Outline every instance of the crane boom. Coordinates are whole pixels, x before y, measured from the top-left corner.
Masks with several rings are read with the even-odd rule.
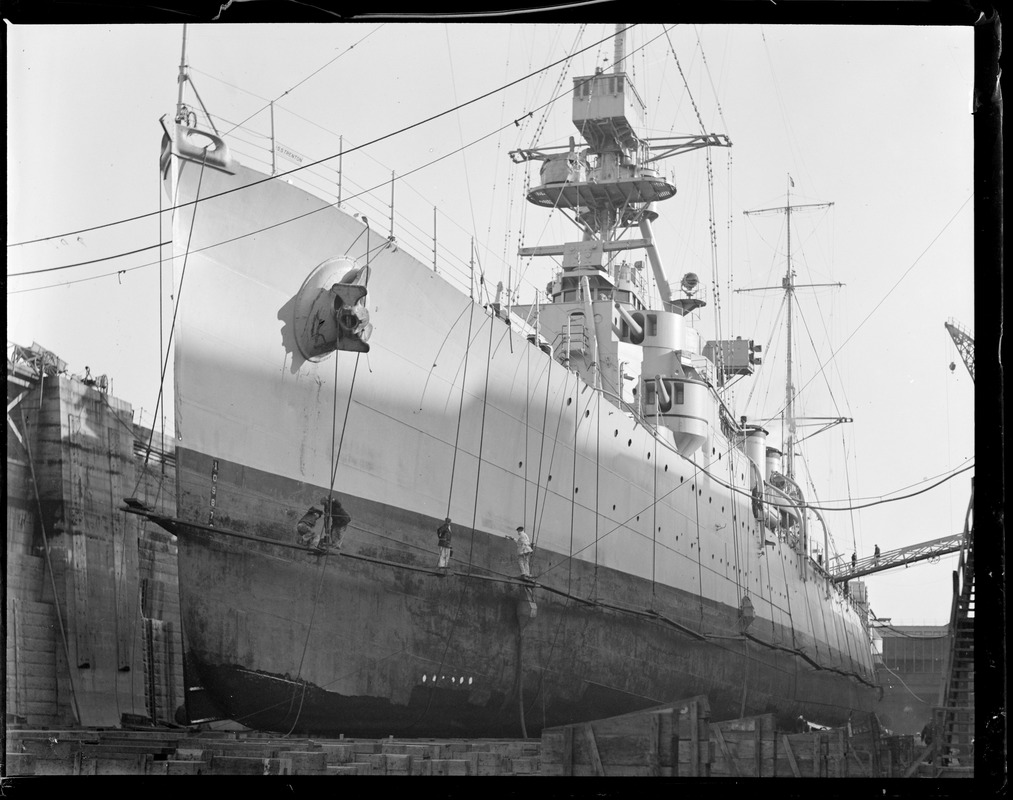
[[[974,381],[974,340],[969,331],[952,318],[945,323],[945,327],[949,333],[973,381]]]

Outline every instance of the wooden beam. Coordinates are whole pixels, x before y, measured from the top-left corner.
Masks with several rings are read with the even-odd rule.
[[[680,774],[679,762],[680,750],[679,723],[679,712],[676,710],[670,710],[672,731],[670,741],[671,777],[678,777]]]
[[[912,776],[917,771],[919,766],[924,760],[934,749],[934,743],[929,743],[917,756],[905,772],[904,777],[907,778]]]
[[[591,724],[589,722],[581,727],[586,744],[588,748],[595,776],[604,776],[605,772],[600,758]]]
[[[561,762],[562,770],[564,776],[573,776],[573,762],[574,755],[573,746],[573,730],[571,726],[567,726],[562,729],[563,742]]]
[[[661,775],[660,762],[660,750],[661,714],[650,714],[650,725],[651,729],[650,738],[650,745],[648,754],[649,768],[649,774],[653,777],[657,777]]]
[[[794,777],[799,778],[801,777],[800,771],[796,761],[787,735],[782,734],[782,742]]]
[[[871,743],[870,774],[876,777],[882,776],[882,769],[880,761],[880,736],[878,720],[874,712],[869,712],[869,724]]]
[[[858,756],[856,751],[852,749],[853,750],[849,750],[849,754],[862,771],[867,772],[868,777],[873,777],[873,772],[871,759],[870,755],[870,763],[869,767],[866,767]]]
[[[712,729],[721,752],[723,756],[728,763],[733,776],[740,777],[740,773],[736,763],[730,752],[719,725],[714,725]]]
[[[690,738],[690,774],[694,777],[699,777],[700,773],[699,766],[699,746],[698,723],[698,710],[696,701],[692,701],[689,706]]]
[[[762,763],[763,759],[762,752],[762,718],[755,718],[754,727],[755,759],[755,777],[762,777]]]

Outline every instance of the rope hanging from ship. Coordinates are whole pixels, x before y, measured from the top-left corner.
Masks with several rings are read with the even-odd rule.
[[[462,420],[466,387],[467,366],[469,361],[475,304],[469,299],[469,329],[463,360],[461,392],[455,438],[454,453],[451,473],[446,517],[448,525],[451,520],[451,504]],[[477,518],[478,496],[482,461],[481,457],[484,440],[485,415],[488,399],[488,380],[490,368],[492,342],[494,330],[494,315],[488,315],[489,329],[489,348],[483,405],[478,458],[478,467],[476,475],[475,500],[471,530],[471,539],[469,549],[468,576],[472,575],[475,529]],[[464,585],[458,587],[457,600],[452,624],[446,638],[437,673],[442,673],[453,636],[459,621],[464,599]],[[428,693],[426,705],[416,718],[407,726],[409,730],[426,718],[431,707],[436,688],[434,684]],[[441,578],[448,573],[441,566],[436,573]]]
[[[340,350],[336,350],[334,358],[334,372],[332,382],[332,421],[330,477],[327,496],[324,501],[324,511],[322,525],[327,537],[331,536],[337,524],[332,515],[342,509],[334,507],[334,490],[341,453],[350,413],[351,404],[356,382],[361,352],[356,352],[347,399],[342,421],[340,437],[337,436],[337,426],[339,359]],[[301,688],[299,706],[287,735],[294,731],[300,718],[306,691],[306,682],[301,680],[301,673],[312,632],[313,623],[319,604],[328,562],[329,548],[324,547],[319,573],[299,664],[296,671],[296,680]],[[365,232],[366,238],[366,264],[364,268],[365,275],[363,286],[367,285],[371,275],[369,231],[368,221],[364,219],[365,227],[346,250],[346,256]],[[336,529],[338,548],[348,522]],[[380,248],[386,247],[392,242],[388,239]],[[295,686],[289,709],[295,698]]]
[[[164,396],[164,386],[173,336],[174,335],[183,286],[186,274],[186,270],[194,226],[197,214],[197,207],[195,202],[188,235],[187,244],[185,251],[179,287],[176,293],[174,308],[164,360],[161,365],[159,388],[154,414],[157,421]],[[195,198],[199,198],[207,156],[207,148],[205,146],[196,190]],[[154,425],[151,426],[143,464],[146,469],[150,457],[154,433]],[[143,468],[135,484],[133,494],[135,496],[144,474]]]
[[[691,478],[695,476],[702,472],[702,473],[707,475],[711,477],[715,477],[710,473],[706,470],[701,467],[697,466],[696,471]],[[786,599],[788,602],[788,610],[789,618],[792,619],[792,613],[790,605],[790,600],[787,596],[790,592],[786,593]],[[787,590],[787,577],[784,566],[782,563],[782,572],[784,579],[785,583],[785,587]],[[738,489],[732,484],[728,486],[735,491],[739,492],[741,494],[747,494],[743,491]],[[625,526],[620,525],[608,533],[612,533],[620,529]],[[698,557],[698,567],[701,571],[701,580],[702,578],[702,563],[700,563]],[[849,654],[849,658],[853,658],[853,654],[851,653],[850,642],[848,648]],[[793,630],[793,651],[798,649],[794,647],[795,646],[794,637],[794,628]],[[684,483],[673,488],[672,492],[684,485]],[[571,553],[567,560],[568,561],[577,553]],[[652,505],[656,505],[656,504],[660,498],[656,498]],[[802,650],[798,650],[799,654],[805,656]],[[724,482],[719,480],[715,478],[720,483],[724,484]],[[732,451],[730,446],[729,449],[726,453]],[[773,598],[771,596],[770,601],[773,602]],[[738,586],[738,581],[736,578],[736,582]],[[696,498],[696,494],[694,490],[694,494]],[[801,559],[800,561],[800,569],[801,567]],[[596,538],[596,544],[597,542],[597,536]],[[667,493],[670,494],[671,492]],[[692,489],[692,483],[691,486]]]
[[[536,588],[579,603],[585,606],[599,608],[643,618],[656,620],[682,634],[700,641],[710,641],[721,647],[721,640],[748,640],[759,646],[797,656],[816,669],[834,672],[859,681],[870,686],[875,686],[858,673],[820,664],[803,651],[763,640],[750,634],[729,637],[725,635],[701,633],[678,623],[655,610],[630,608],[581,597],[561,589],[536,582],[529,584],[508,576],[468,573],[451,573],[465,580],[475,580],[499,583],[520,587],[532,586]],[[363,561],[396,569],[428,574],[438,578],[442,573],[427,567],[419,567],[360,554],[342,552],[339,557]],[[190,527],[218,534],[233,536],[272,545],[306,552],[307,548],[300,545],[192,523],[184,523]],[[175,529],[174,521],[156,514],[148,514],[150,518],[164,525],[170,525]],[[305,681],[293,689],[305,691]],[[329,684],[322,684],[320,688],[326,688]],[[250,712],[251,718],[258,712]]]

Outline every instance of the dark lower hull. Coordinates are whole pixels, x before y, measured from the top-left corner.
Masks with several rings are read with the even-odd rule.
[[[341,551],[321,555],[297,546],[291,531],[261,524],[247,533],[183,523],[178,526],[181,599],[189,662],[223,716],[257,729],[287,733],[358,736],[533,736],[544,727],[605,717],[697,695],[707,695],[715,719],[774,712],[784,725],[800,717],[827,725],[844,723],[853,712],[872,711],[879,689],[863,674],[860,655],[822,641],[804,640],[790,628],[757,618],[742,635],[737,609],[590,563],[538,550],[533,563],[534,585],[518,579],[511,540],[477,531],[457,534],[450,574],[437,570],[436,520],[352,497],[346,504],[355,519]]]
[[[413,687],[406,703],[396,704],[386,697],[340,695],[302,681],[250,671],[242,667],[196,663],[202,687],[217,701],[221,716],[258,730],[306,735],[378,738],[387,737],[503,737],[538,736],[543,727],[605,718],[693,695],[694,688],[710,697],[712,719],[730,719],[745,715],[774,712],[780,725],[793,728],[799,717],[822,720],[824,724],[842,724],[849,718],[842,707],[831,704],[835,697],[853,696],[854,713],[872,710],[876,692],[868,687],[850,687],[827,691],[826,680],[803,675],[801,682],[790,677],[792,657],[784,657],[780,667],[757,664],[755,655],[747,656],[756,675],[738,687],[717,688],[714,682],[697,676],[673,675],[667,682],[679,687],[669,691],[669,697],[646,697],[587,682],[576,699],[552,696],[533,681],[522,696],[516,691],[496,691],[479,701],[464,687],[448,684]],[[795,697],[777,696],[761,688],[770,669],[784,673],[778,683],[796,686]],[[804,692],[800,683],[811,684]],[[749,682],[757,684],[750,693]]]

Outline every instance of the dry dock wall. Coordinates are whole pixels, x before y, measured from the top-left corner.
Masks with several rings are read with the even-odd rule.
[[[182,654],[177,593],[175,543],[171,537],[149,523],[120,510],[123,497],[136,496],[160,510],[174,515],[174,461],[154,434],[155,455],[142,457],[152,433],[133,424],[131,406],[84,381],[65,375],[46,375],[8,360],[7,513],[5,581],[6,617],[6,719],[34,726],[116,727],[126,719],[171,722],[183,699]]]

